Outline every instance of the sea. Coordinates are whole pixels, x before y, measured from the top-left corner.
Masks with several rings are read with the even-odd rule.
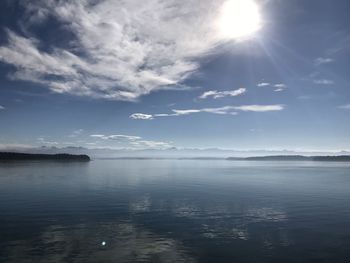
[[[11,263],[106,262],[161,262],[266,263],[311,262],[350,263],[350,164],[341,162],[281,161],[174,160],[116,160],[110,159],[87,162],[54,162],[46,161],[6,162],[0,163],[0,263]]]

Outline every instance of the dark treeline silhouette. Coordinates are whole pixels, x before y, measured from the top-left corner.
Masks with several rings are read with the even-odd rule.
[[[0,161],[9,161],[30,160],[38,160],[63,161],[82,161],[86,162],[90,161],[90,157],[87,155],[82,155],[62,154],[30,154],[26,153],[6,152],[0,152]]]

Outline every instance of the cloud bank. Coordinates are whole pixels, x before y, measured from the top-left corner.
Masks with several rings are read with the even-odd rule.
[[[165,149],[173,147],[173,145],[169,142],[155,141],[149,140],[145,140],[141,137],[137,136],[123,135],[117,134],[119,135],[110,135],[96,134],[92,134],[94,135],[90,135],[90,137],[97,139],[106,141],[111,140],[115,142],[120,143],[130,148],[135,149]]]
[[[35,1],[24,0],[20,1],[27,12],[20,24],[26,25],[24,36],[7,29],[7,44],[0,47],[0,61],[14,66],[15,70],[11,79],[29,81],[40,84],[57,93],[65,93],[96,98],[131,101],[135,100],[141,96],[157,90],[172,89],[189,89],[182,84],[186,78],[198,69],[196,58],[210,53],[215,46],[225,39],[217,29],[215,22],[218,18],[218,13],[224,0],[190,0],[180,3],[176,0],[150,0],[146,1],[132,0],[125,1],[115,0],[94,1],[90,0],[70,1],[41,0]],[[50,42],[50,47],[43,50],[42,46],[47,44],[35,35],[35,26],[45,26],[49,18],[59,22],[59,28],[63,29],[74,37],[67,39],[66,46],[56,46]]]

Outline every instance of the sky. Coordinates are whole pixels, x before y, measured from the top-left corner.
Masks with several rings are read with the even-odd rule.
[[[172,0],[87,0],[75,1],[53,0],[2,0],[0,4],[0,148],[12,146],[54,146],[58,147],[77,146],[92,148],[164,149],[173,147],[184,148],[327,150],[350,150],[350,16],[350,2],[346,0],[191,0],[184,1]]]

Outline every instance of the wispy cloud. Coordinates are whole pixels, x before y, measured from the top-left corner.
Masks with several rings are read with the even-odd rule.
[[[85,131],[82,129],[77,129],[79,130],[75,130],[67,137],[74,138],[79,136]]]
[[[283,89],[287,88],[287,85],[282,83],[278,83],[280,84],[275,84],[274,86],[275,88],[279,88]]]
[[[6,108],[4,106],[0,105],[0,110],[4,110]]]
[[[171,110],[175,113],[171,114],[157,114],[153,116],[158,117],[175,116],[190,115],[188,114],[201,113],[209,113],[223,115],[228,114],[232,115],[236,115],[237,113],[235,112],[233,107],[229,106],[225,106],[225,107],[212,108],[194,109],[176,110],[177,109]]]
[[[349,51],[350,43],[350,36],[347,32],[346,34],[342,34],[338,35],[337,39],[334,46],[328,49],[326,52],[327,55],[330,56],[342,54]]]
[[[281,111],[285,109],[285,106],[283,105],[245,105],[243,106],[239,106],[235,107],[235,109],[243,111],[260,112],[278,111]]]
[[[160,149],[164,149],[173,147],[173,145],[171,143],[155,141],[141,140],[137,140],[139,141],[135,141],[131,142],[132,145],[137,148]]]
[[[261,82],[263,83],[258,83],[257,86],[260,87],[266,87],[271,86],[271,84],[267,82]]]
[[[125,135],[109,135],[98,134],[94,134],[89,136],[96,139],[105,140],[110,140],[122,143],[126,146],[130,148],[155,149],[161,149],[173,147],[172,143],[168,142],[156,141],[150,140],[146,140],[141,137],[137,136]],[[98,144],[95,141],[94,145]]]
[[[43,145],[59,145],[59,143],[55,141],[50,141],[42,137],[38,137],[40,138],[37,138],[38,143],[39,143]]]
[[[278,92],[284,91],[287,87],[287,85],[282,83],[278,83],[280,84],[275,84],[274,86],[275,90],[273,91]]]
[[[325,79],[317,79],[313,81],[315,83],[313,84],[322,85],[333,85],[334,83],[334,81],[333,80]]]
[[[320,58],[315,59],[314,64],[317,66],[324,64],[326,64],[334,62],[334,59],[330,58],[318,57]]]
[[[210,53],[215,46],[223,41],[223,37],[215,27],[219,9],[224,1],[203,0],[205,1],[189,0],[180,4],[175,0],[157,0],[143,1],[135,0],[121,1],[109,0],[92,2],[87,0],[75,1],[59,1],[47,0],[29,1],[23,0],[23,6],[27,11],[26,30],[32,37],[25,37],[7,29],[7,44],[0,47],[0,61],[13,65],[17,69],[12,75],[12,79],[30,81],[41,84],[56,93],[66,93],[97,98],[132,101],[143,95],[148,94],[153,91],[168,89],[189,89],[181,83],[199,67],[194,58]],[[42,43],[31,30],[33,24],[43,25],[47,22],[48,18],[56,20],[75,37],[66,41],[67,47],[52,46],[45,51],[41,49]],[[213,20],[213,25],[207,22]]]
[[[245,88],[240,88],[240,89],[229,91],[220,91],[214,90],[205,92],[198,98],[203,99],[205,99],[211,97],[215,99],[226,97],[232,97],[239,96],[247,92]]]
[[[337,108],[342,109],[350,110],[350,104],[345,104],[347,105],[342,105]]]
[[[131,115],[130,118],[135,119],[145,120],[149,120],[153,119],[153,116],[149,114],[137,113],[135,113]]]
[[[253,105],[231,106],[227,106],[215,108],[190,109],[182,109],[184,110],[173,109],[171,113],[151,114],[142,114],[148,116],[147,118],[143,118],[143,120],[151,120],[160,117],[168,117],[181,116],[193,114],[198,113],[208,113],[222,115],[238,115],[237,111],[250,112],[264,112],[277,111],[281,111],[285,109],[285,105]],[[135,114],[131,114],[129,118],[136,119],[142,119],[140,118],[135,118]]]
[[[133,141],[141,139],[142,138],[138,136],[122,135],[109,135],[93,134],[95,135],[90,135],[90,137],[97,138],[105,140],[129,140]]]
[[[287,85],[283,83],[271,84],[273,83],[265,82],[261,82],[263,83],[258,83],[257,86],[262,88],[266,87],[270,87],[275,88],[274,91],[276,92],[280,92],[286,89],[287,87]]]

